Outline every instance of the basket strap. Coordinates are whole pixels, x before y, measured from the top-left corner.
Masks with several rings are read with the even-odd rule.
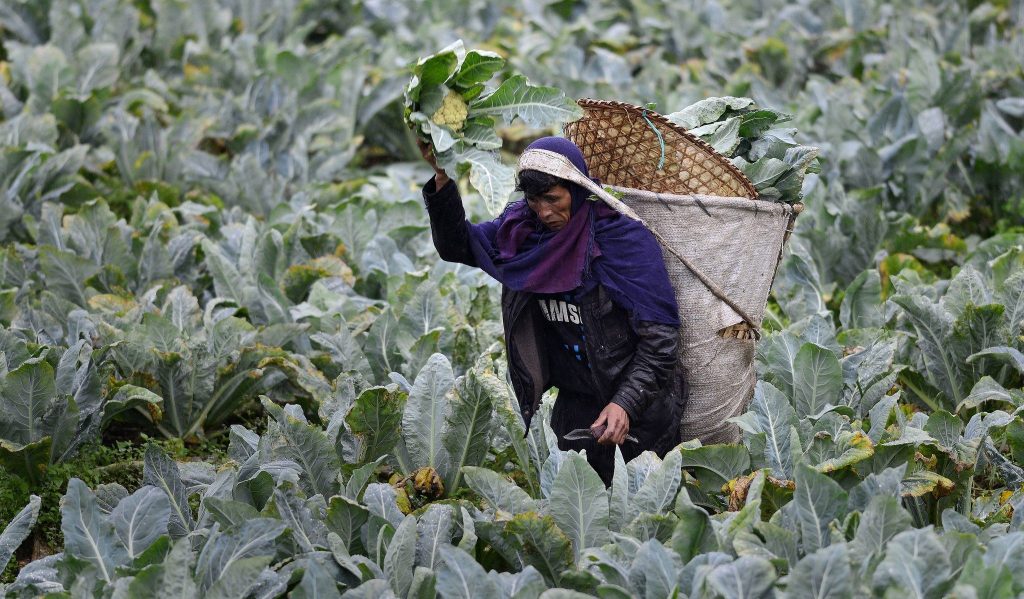
[[[581,172],[563,155],[546,150],[534,149],[525,151],[520,157],[518,170],[538,170],[575,183],[587,189],[615,210],[620,213],[641,223],[669,253],[675,257],[716,297],[728,306],[747,323],[754,333],[756,340],[761,337],[760,325],[752,318],[713,281],[688,259],[671,246],[659,232],[648,224],[628,206]]]

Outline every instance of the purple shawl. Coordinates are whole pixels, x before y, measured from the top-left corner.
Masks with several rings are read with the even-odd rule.
[[[577,184],[569,183],[572,200],[570,222],[558,232],[551,232],[538,220],[523,198],[509,204],[501,216],[492,221],[470,226],[470,246],[478,265],[490,275],[513,290],[544,294],[588,290],[598,283],[604,286],[616,303],[631,313],[634,320],[655,322],[675,326],[680,324],[674,291],[669,281],[661,250],[651,233],[640,223],[620,214],[602,202],[587,200],[591,193]],[[535,141],[527,149],[542,149],[558,153],[568,158],[579,171],[589,176],[582,153],[574,143],[565,138],[547,137]]]

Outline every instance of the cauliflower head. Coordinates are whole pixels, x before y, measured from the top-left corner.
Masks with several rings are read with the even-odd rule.
[[[468,114],[468,106],[459,93],[451,89],[449,89],[442,102],[441,106],[431,115],[430,119],[440,125],[446,126],[456,132],[461,131],[465,124]]]

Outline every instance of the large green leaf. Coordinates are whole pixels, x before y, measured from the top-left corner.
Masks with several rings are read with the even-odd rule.
[[[572,541],[577,560],[585,549],[603,544],[608,536],[608,496],[603,482],[584,457],[575,452],[571,452],[560,468],[554,482],[549,500],[549,510],[554,520]],[[651,490],[649,502],[655,501],[657,492]],[[675,469],[678,474],[678,454],[676,454]]]
[[[672,505],[678,491],[681,480],[681,455],[679,449],[673,449],[666,456],[659,468],[648,476],[629,502],[632,517],[643,513],[654,514],[659,514],[665,511]]]
[[[393,388],[385,387],[375,387],[362,391],[345,419],[353,433],[361,438],[361,461],[372,461],[391,451],[399,440],[401,431],[400,425],[402,421],[407,395]]]
[[[151,445],[147,448],[144,459],[143,483],[157,488],[163,491],[169,500],[171,510],[167,526],[167,530],[172,538],[179,538],[187,535],[194,529],[195,525],[186,489],[181,479],[180,471],[177,464],[161,449],[155,445]]]
[[[40,511],[41,501],[39,497],[31,494],[29,503],[12,518],[0,534],[0,567],[5,567],[14,553],[29,535],[35,523]]]
[[[455,382],[450,362],[442,354],[434,354],[418,374],[408,397],[402,417],[402,435],[414,468],[429,466],[438,471],[443,477],[448,474],[449,456],[443,442],[449,408],[449,396]]]
[[[110,518],[114,525],[118,536],[126,548],[129,559],[134,559],[145,551],[161,536],[167,534],[171,510],[171,506],[166,493],[157,487],[146,485],[131,495],[120,501],[111,513]]]
[[[502,118],[507,125],[517,117],[530,127],[541,128],[572,121],[583,115],[578,104],[557,88],[531,85],[525,76],[515,75],[507,79],[492,93],[470,103],[470,116],[486,115]]]
[[[851,551],[863,559],[877,553],[881,553],[889,540],[896,535],[911,527],[912,521],[910,515],[902,508],[898,497],[891,495],[876,495],[870,499],[867,507],[861,517],[851,547]]]
[[[277,421],[281,438],[285,441],[274,448],[274,456],[292,460],[301,466],[303,475],[300,481],[304,489],[309,495],[320,494],[325,498],[334,496],[339,490],[338,476],[341,466],[339,458],[326,434],[322,428],[308,423],[297,405],[290,405],[283,409],[277,406],[264,397],[263,402],[264,407]]]
[[[412,584],[414,568],[416,559],[417,525],[416,517],[410,515],[405,517],[402,522],[397,528],[388,547],[384,562],[384,571],[391,584],[392,588],[399,597],[403,597],[407,595]]]
[[[497,598],[501,596],[498,588],[475,559],[460,549],[450,546],[441,546],[440,551],[442,562],[437,572],[437,578],[436,587],[439,594],[447,599],[486,599]]]
[[[234,532],[223,532],[216,529],[211,532],[198,557],[196,564],[196,576],[201,590],[210,591],[215,588],[241,596],[255,583],[255,576],[273,557],[276,551],[276,540],[286,529],[287,525],[283,521],[267,518],[257,518],[246,522]],[[256,564],[262,564],[256,569]]]
[[[764,596],[772,586],[777,576],[771,562],[759,556],[741,556],[734,562],[718,566],[708,575],[708,582],[721,596],[739,599],[754,599]]]
[[[55,394],[55,382],[53,368],[46,361],[36,362],[25,363],[7,374],[0,393],[4,406],[0,412],[1,438],[14,444],[25,445],[39,441],[44,437],[53,435]]]
[[[852,598],[856,585],[850,565],[846,544],[835,544],[810,554],[797,563],[790,574],[787,586],[788,595],[794,599],[845,599]]]
[[[434,571],[439,561],[439,548],[444,545],[451,544],[453,535],[453,510],[452,506],[440,504],[432,504],[419,518],[417,525],[417,533],[415,563]],[[465,531],[462,538],[466,537]]]
[[[794,495],[794,508],[805,553],[812,553],[830,544],[829,527],[834,520],[842,518],[846,513],[847,495],[840,485],[827,476],[804,464],[799,464],[796,469],[795,475],[796,489]]]
[[[876,591],[898,590],[915,599],[928,599],[942,597],[951,573],[949,557],[937,534],[930,528],[912,529],[897,534],[885,547],[885,557],[877,566],[872,579],[872,584]]]
[[[830,404],[839,405],[843,386],[842,371],[838,358],[832,351],[813,343],[805,343],[798,352],[794,365],[794,403],[799,417],[805,417],[817,414]]]
[[[482,464],[490,449],[492,432],[491,427],[492,417],[496,404],[505,401],[506,385],[491,374],[472,369],[456,382],[454,395],[448,415],[442,441],[450,460],[448,478],[445,482],[446,489],[453,493],[459,486],[463,466],[474,466]]]
[[[712,493],[720,492],[722,487],[729,481],[747,472],[750,467],[749,454],[744,447],[732,445],[710,445],[692,449],[682,449],[681,464],[682,468],[690,468],[694,469],[694,475],[699,482],[703,491]]]
[[[902,309],[916,331],[916,344],[926,369],[930,382],[943,392],[954,407],[963,399],[963,377],[961,369],[948,349],[949,338],[952,333],[953,319],[951,315],[926,297],[898,295],[891,300]]]
[[[847,329],[878,327],[882,325],[884,316],[882,312],[881,293],[881,279],[877,270],[868,270],[861,273],[847,288],[840,306],[840,321],[843,327]]]
[[[320,516],[319,512],[315,513],[301,496],[296,492],[296,488],[291,483],[286,483],[274,489],[272,502],[263,512],[268,515],[274,515],[287,524],[293,538],[300,549],[305,552],[309,552],[328,547],[327,536],[327,530]]]
[[[505,61],[500,55],[492,52],[474,49],[467,52],[454,81],[456,85],[468,87],[480,83],[486,83],[490,78],[504,67]]]
[[[758,431],[765,434],[764,456],[768,467],[772,468],[774,476],[792,480],[793,474],[792,452],[790,445],[790,430],[797,422],[796,414],[786,397],[770,383],[759,381],[756,386],[750,409],[755,416]]]
[[[653,599],[672,596],[677,590],[677,573],[681,564],[677,556],[671,551],[655,540],[647,540],[637,551],[631,571],[631,578],[635,581],[642,580],[643,595],[648,599]]]
[[[496,472],[487,468],[467,466],[463,470],[468,486],[493,508],[513,515],[535,510],[536,502],[522,489]]]
[[[61,503],[61,530],[64,536],[64,546],[65,554],[87,563],[94,568],[98,576],[107,583],[111,583],[116,576],[115,569],[126,563],[129,557],[124,545],[120,541],[112,523],[103,516],[98,507],[93,493],[79,478],[72,478],[68,484],[68,491]]]
[[[338,590],[336,581],[329,570],[314,559],[306,561],[306,567],[298,586],[288,596],[298,599],[340,599],[341,594]]]
[[[572,566],[574,562],[573,544],[566,535],[554,522],[551,517],[531,513],[516,515],[505,527],[505,532],[515,537],[522,546],[521,559],[528,565],[535,567],[544,577],[549,584],[557,584],[562,572]]]

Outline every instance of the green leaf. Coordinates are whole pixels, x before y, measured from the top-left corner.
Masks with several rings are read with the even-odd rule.
[[[717,152],[725,156],[732,156],[737,147],[741,141],[741,133],[740,135],[741,121],[739,117],[729,119],[723,124],[711,135],[704,138]]]
[[[930,528],[914,529],[898,533],[885,547],[885,557],[876,568],[872,580],[872,587],[879,592],[898,590],[912,597],[922,599],[941,596],[951,572],[949,558],[936,533]]]
[[[455,73],[459,63],[459,55],[463,50],[462,40],[459,40],[435,54],[419,60],[414,71],[419,78],[422,86],[431,86],[445,83]]]
[[[677,590],[677,572],[682,564],[676,555],[656,540],[647,540],[637,551],[632,569],[642,576],[644,595],[647,599],[658,599],[666,597],[672,597]]]
[[[328,570],[315,559],[310,559],[305,562],[305,569],[298,585],[289,594],[289,598],[300,599],[340,599],[341,594],[338,590],[336,581]]]
[[[254,586],[258,576],[272,561],[272,556],[266,555],[251,557],[244,557],[233,560],[225,566],[220,575],[203,596],[213,599],[241,599],[247,596],[250,590]]]
[[[405,518],[397,504],[397,493],[392,486],[381,483],[371,483],[364,492],[363,502],[369,512],[397,528]]]
[[[445,487],[449,493],[454,493],[459,486],[463,466],[474,466],[482,464],[487,456],[491,445],[491,423],[495,405],[504,401],[507,392],[505,383],[499,380],[493,375],[472,369],[456,382],[454,395],[447,419],[442,441],[450,460],[448,478],[445,482]]]
[[[874,554],[881,554],[889,540],[898,534],[911,528],[912,522],[911,515],[902,508],[899,497],[891,495],[875,495],[869,501],[867,507],[861,517],[851,547],[854,553],[864,560]]]
[[[855,586],[846,544],[836,544],[819,550],[807,556],[796,564],[789,576],[787,587],[789,597],[796,599],[852,599]]]
[[[1000,361],[1004,362],[1015,368],[1021,375],[1024,375],[1024,353],[1012,347],[1004,346],[998,346],[996,347],[991,347],[971,355],[967,359],[967,363],[974,363],[979,360],[986,357],[994,357]]]
[[[958,414],[961,410],[977,408],[987,402],[997,402],[1009,404],[1013,406],[1024,405],[1024,393],[1014,389],[1010,390],[1005,388],[989,376],[984,376],[975,384],[970,393],[956,408]]]
[[[460,549],[450,546],[441,546],[440,551],[442,562],[437,572],[436,588],[439,595],[447,599],[486,599],[497,598],[501,596],[498,589],[482,567],[477,562],[474,558]]]
[[[840,322],[845,329],[853,329],[879,327],[884,324],[881,299],[881,279],[878,271],[873,269],[862,272],[847,288],[840,306]]]
[[[453,509],[451,505],[437,504],[431,504],[419,518],[417,525],[417,535],[415,560],[417,564],[427,567],[431,571],[435,570],[438,562],[438,550],[442,545],[451,544],[453,533]],[[465,530],[462,536],[465,537]]]
[[[681,467],[694,469],[695,476],[700,483],[702,490],[713,493],[720,492],[721,488],[729,481],[749,471],[750,467],[749,455],[744,447],[732,445],[710,445],[691,449],[681,449]]]
[[[813,343],[805,343],[798,352],[794,365],[794,402],[797,413],[801,418],[817,414],[827,406],[839,404],[843,386],[842,371],[838,358],[832,351]]]
[[[758,380],[750,408],[754,415],[759,432],[764,433],[766,439],[764,454],[767,466],[771,468],[774,476],[786,479],[792,479],[793,475],[792,453],[790,443],[790,428],[797,424],[796,414],[786,397],[770,383]]]
[[[963,385],[962,374],[956,362],[947,347],[953,326],[952,316],[938,305],[930,301],[927,297],[898,295],[891,300],[902,309],[916,331],[916,344],[924,364],[930,382],[943,392],[952,403],[951,407],[957,405],[963,398],[962,389]]]
[[[742,125],[739,130],[739,135],[744,138],[759,138],[777,123],[787,121],[790,117],[776,111],[767,109],[758,109],[743,114],[741,118],[742,120]]]
[[[259,511],[253,506],[243,502],[215,497],[204,497],[202,507],[213,521],[220,524],[222,528],[231,528],[239,526],[247,520],[259,517]],[[200,521],[204,520],[201,513]]]
[[[630,500],[631,513],[634,517],[640,513],[658,514],[668,509],[672,504],[678,491],[681,480],[681,452],[677,449],[672,449],[665,457],[659,468],[648,476],[640,487]]]
[[[442,354],[433,354],[417,376],[405,406],[402,418],[402,435],[414,468],[431,466],[443,477],[448,474],[449,458],[443,442],[449,400],[448,396],[454,386],[454,375],[449,361]]]
[[[330,499],[325,520],[325,524],[329,530],[338,535],[349,552],[353,552],[357,549],[355,544],[359,539],[360,530],[369,517],[369,513],[367,509],[352,499],[340,496],[335,496]]]
[[[583,456],[576,452],[571,452],[562,463],[554,482],[549,500],[549,509],[554,520],[572,541],[577,561],[586,548],[599,546],[606,541],[608,534],[608,494],[600,478]],[[652,490],[649,494],[654,502],[657,490]],[[674,462],[678,473],[678,456]]]
[[[748,109],[754,106],[754,101],[749,98],[727,96],[723,97],[711,97],[697,102],[679,111],[665,116],[669,121],[687,130],[720,120],[728,111],[739,111]]]
[[[820,460],[813,466],[820,472],[827,473],[837,471],[870,458],[874,455],[874,446],[870,438],[861,431],[842,431],[832,442],[825,441],[828,445],[825,455],[819,456]]]
[[[275,457],[289,459],[301,466],[303,475],[300,479],[303,488],[309,495],[320,494],[325,498],[334,496],[339,491],[338,474],[341,468],[341,463],[331,442],[322,428],[308,423],[298,405],[290,405],[283,409],[275,405],[267,397],[262,397],[263,406],[277,421],[281,437],[284,442],[276,446],[273,451]]]
[[[963,421],[958,417],[943,410],[939,410],[929,415],[927,423],[925,425],[924,430],[929,434],[938,442],[940,446],[948,451],[952,450],[960,439],[963,431],[964,425]]]
[[[328,547],[327,538],[327,530],[318,514],[314,514],[303,498],[298,495],[294,486],[290,483],[286,483],[274,489],[273,502],[268,506],[272,509],[264,511],[267,515],[274,515],[287,524],[292,536],[299,548],[305,552],[312,552],[318,549]]]
[[[64,536],[64,550],[66,555],[83,561],[95,568],[97,573],[105,582],[110,583],[115,579],[115,568],[126,563],[128,559],[127,551],[118,538],[114,526],[103,516],[98,507],[94,495],[80,479],[72,478],[68,484],[68,491],[61,503],[61,530]]]
[[[523,549],[519,555],[523,562],[536,568],[549,584],[556,584],[564,570],[571,568],[574,562],[573,543],[549,516],[541,516],[532,512],[515,516],[506,526],[505,531],[518,539]]]
[[[468,165],[470,183],[482,196],[489,211],[496,216],[504,208],[515,188],[515,169],[502,163],[498,154],[493,151],[487,151],[471,146],[466,146],[437,156],[440,165],[448,172],[458,172],[463,165]]]
[[[454,81],[455,85],[463,87],[469,87],[479,83],[485,83],[489,80],[504,67],[505,61],[501,56],[495,53],[481,50],[468,50]]]
[[[953,592],[958,595],[969,593],[978,599],[998,599],[1013,596],[1014,576],[1005,566],[1000,565],[989,567],[985,565],[981,556],[976,553],[971,555],[961,573]],[[961,585],[966,588],[961,590]]]
[[[412,584],[416,558],[417,524],[416,518],[410,515],[405,517],[396,530],[388,547],[384,562],[384,571],[391,584],[392,588],[399,597],[406,597]]]
[[[529,127],[542,128],[557,124],[562,124],[580,118],[583,112],[575,101],[556,88],[530,85],[526,77],[522,75],[514,75],[507,79],[492,93],[473,101],[470,105],[469,116],[487,115],[502,118],[507,125],[518,116]]]
[[[172,538],[179,538],[187,535],[194,529],[195,525],[184,484],[182,482],[178,465],[168,457],[164,451],[156,445],[151,445],[147,448],[144,458],[143,484],[156,487],[165,493],[170,503],[171,510],[167,527],[168,532]]]
[[[798,522],[803,546],[806,553],[812,553],[830,544],[829,527],[834,520],[844,517],[846,511],[847,495],[840,485],[827,476],[804,464],[799,464],[795,473],[796,489],[794,495],[795,514]]]
[[[160,537],[168,533],[168,524],[171,512],[171,506],[166,494],[162,490],[152,486],[143,486],[139,490],[119,502],[111,513],[110,518],[114,525],[118,535],[127,550],[128,559],[134,559],[141,554]]]
[[[39,514],[41,503],[40,497],[31,494],[28,504],[17,513],[7,524],[0,534],[0,568],[5,568],[13,554],[29,535]]]
[[[685,563],[689,561],[699,554],[719,550],[719,546],[712,522],[709,515],[705,510],[690,503],[676,508],[675,512],[679,518],[672,536],[671,543],[672,548],[679,554]]]
[[[54,409],[56,389],[53,369],[48,362],[26,362],[7,374],[0,392],[4,407],[0,412],[0,428],[3,440],[20,445],[26,445],[37,442],[44,438],[55,434],[54,426],[60,421],[54,419]]]
[[[243,523],[241,527],[235,531],[228,533],[215,529],[211,532],[198,557],[196,565],[196,575],[201,591],[208,592],[212,595],[215,590],[225,596],[243,596],[255,581],[256,575],[270,562],[276,551],[276,539],[286,530],[287,525],[279,520],[267,518],[258,518]]]
[[[739,168],[747,177],[759,192],[769,188],[784,174],[791,168],[784,161],[774,158],[766,157],[758,160],[752,163],[740,158],[733,159],[733,164]]]
[[[162,414],[161,408],[163,400],[160,396],[145,388],[129,384],[120,387],[114,397],[108,400],[104,406],[103,413],[103,422],[104,426],[112,422],[116,416],[130,410],[137,410],[143,413],[152,421],[160,421]]]
[[[767,336],[757,345],[758,361],[763,364],[766,370],[765,379],[779,389],[786,397],[793,397],[794,387],[793,387],[796,357],[801,347],[801,340],[795,335],[788,331],[781,331]]]
[[[400,438],[402,417],[407,395],[395,389],[383,387],[372,387],[361,393],[346,417],[346,421],[353,433],[359,436],[362,443],[361,448],[360,461],[373,461],[390,452]]]
[[[741,556],[736,561],[716,567],[708,576],[707,580],[711,587],[724,597],[740,599],[756,599],[763,596],[772,587],[777,575],[770,561],[756,556]]]
[[[513,515],[535,510],[536,502],[522,489],[496,472],[487,468],[467,466],[463,468],[467,485],[471,489],[496,510],[505,512]]]

